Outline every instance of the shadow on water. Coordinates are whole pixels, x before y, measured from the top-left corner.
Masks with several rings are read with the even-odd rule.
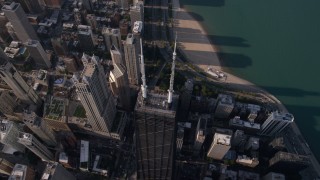
[[[246,40],[244,38],[231,36],[226,36],[212,35],[207,36],[209,37],[211,41],[214,45],[229,46],[246,47],[250,47],[250,46]]]
[[[252,60],[249,56],[242,54],[233,53],[229,53],[219,52],[217,54],[220,60],[222,67],[237,68],[245,68],[252,65]]]
[[[306,91],[301,89],[293,88],[288,88],[280,87],[282,88],[276,87],[268,87],[262,86],[262,88],[263,88],[277,96],[289,96],[296,97],[313,96],[320,96],[320,93],[318,92],[310,91]]]
[[[181,5],[182,8],[185,5],[190,5],[203,6],[220,7],[225,5],[225,0],[183,0],[183,2],[180,1]]]

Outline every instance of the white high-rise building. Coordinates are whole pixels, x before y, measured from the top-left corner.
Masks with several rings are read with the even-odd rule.
[[[220,133],[221,132],[217,132],[214,134],[214,138],[212,143],[208,151],[207,156],[213,158],[213,159],[222,160],[225,155],[229,150],[231,147],[231,140],[232,134],[230,136],[230,132],[229,131],[227,131]],[[232,130],[231,132],[232,133]]]
[[[117,29],[109,28],[103,28],[101,33],[104,37],[105,42],[107,50],[108,52],[111,48],[113,46],[117,47],[117,49],[122,49],[121,36],[120,29],[116,28]]]
[[[24,146],[17,142],[18,139],[17,138],[19,134],[20,129],[17,124],[11,121],[4,121],[0,122],[0,142],[5,145],[14,149],[21,152],[24,152],[25,149]]]
[[[26,147],[40,158],[44,161],[52,161],[54,160],[54,156],[52,152],[51,152],[38,140],[31,134],[22,132],[20,132],[18,136],[18,142]]]
[[[29,22],[27,18],[27,16],[19,3],[12,2],[10,5],[5,5],[2,7],[2,11],[6,14],[5,15],[12,25],[15,32],[20,41],[24,42],[30,39],[37,40],[38,40],[38,37],[35,31],[32,26]]]
[[[286,127],[294,121],[294,117],[292,114],[288,113],[283,113],[276,111],[274,112],[272,112],[262,125],[261,128],[260,135],[271,136],[275,135],[278,133],[279,133]]]
[[[125,42],[124,43],[124,49],[125,63],[127,70],[128,77],[129,83],[135,85],[139,85],[141,79],[140,76],[139,55],[140,50],[139,41],[136,39],[135,39],[133,35],[129,33]]]
[[[28,85],[24,80],[20,74],[10,62],[3,62],[0,66],[0,76],[2,80],[4,80],[13,91],[16,96],[22,101],[25,103],[38,105],[41,104],[42,100],[41,99],[36,93],[33,89],[33,88]]]
[[[24,44],[27,48],[30,54],[30,55],[36,64],[38,66],[42,68],[50,68],[51,66],[51,64],[49,56],[45,51],[39,41],[35,40],[30,40],[29,38],[29,40],[24,43]]]
[[[116,113],[116,108],[114,99],[109,88],[107,84],[106,78],[104,70],[99,61],[99,58],[95,56],[90,57],[84,53],[82,60],[84,65],[84,69],[82,73],[82,77],[79,81],[75,83],[77,90],[77,94],[80,100],[86,111],[88,122],[91,126],[93,131],[110,137],[110,130],[112,126]]]
[[[199,118],[196,131],[196,135],[194,144],[194,148],[195,152],[198,152],[201,148],[205,139],[206,135],[206,131],[207,119],[205,118]]]
[[[229,95],[219,94],[217,99],[217,103],[215,112],[214,116],[217,118],[219,118],[223,119],[228,118],[233,110],[235,103],[234,104],[234,99]]]
[[[26,110],[23,114],[23,121],[33,133],[37,135],[40,139],[48,145],[53,146],[57,145],[57,144],[53,130],[47,125],[46,121],[39,117],[33,112],[27,111]]]

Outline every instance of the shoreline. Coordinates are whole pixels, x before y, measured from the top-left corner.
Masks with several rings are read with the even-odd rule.
[[[188,9],[180,5],[180,0],[172,0],[174,27],[173,29],[178,33],[178,40],[180,48],[179,49],[183,54],[187,61],[201,69],[206,72],[207,67],[214,67],[214,69],[221,71],[228,76],[225,82],[218,82],[228,86],[232,86],[232,88],[255,92],[263,96],[267,99],[275,104],[279,110],[284,112],[288,112],[285,106],[273,95],[262,88],[246,80],[236,76],[232,74],[228,68],[222,67],[224,66],[223,62],[217,53],[222,51],[220,48],[214,44],[208,36],[208,33],[205,27],[198,21],[196,19]],[[310,159],[312,165],[318,176],[320,176],[320,165],[317,158],[315,156],[303,136],[295,120],[291,125],[291,127],[297,137],[301,137],[299,139],[302,147],[307,155]],[[212,57],[209,56],[208,61],[203,64],[198,64],[197,60],[192,60],[193,57],[198,58],[202,58],[205,56],[195,56],[185,51],[195,51],[198,49],[200,52],[205,50],[210,53],[202,53],[205,54],[212,55]],[[180,32],[187,33],[187,40],[192,40],[191,36],[199,36],[200,40],[206,42],[202,44],[200,43],[191,43],[183,41],[183,37],[179,39]],[[191,29],[189,36],[188,36],[188,30]],[[200,46],[200,47],[195,48],[194,46]],[[211,52],[209,47],[207,46],[211,46]],[[187,30],[187,31],[182,31],[183,29]],[[178,16],[183,16],[182,18]]]

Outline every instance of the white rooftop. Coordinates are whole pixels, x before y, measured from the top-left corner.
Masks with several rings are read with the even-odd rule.
[[[214,138],[214,140],[215,144],[226,145],[226,146],[230,146],[231,140],[231,135],[223,134],[219,133],[215,133]]]

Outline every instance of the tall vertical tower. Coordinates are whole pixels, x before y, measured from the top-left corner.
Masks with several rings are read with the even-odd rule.
[[[261,128],[260,135],[272,136],[278,133],[279,133],[286,127],[294,121],[294,116],[291,114],[287,113],[283,113],[276,111],[274,113],[273,111],[262,125]]]
[[[194,146],[195,153],[199,153],[199,151],[201,148],[204,142],[206,135],[206,131],[207,119],[205,118],[199,118],[196,131],[196,135],[195,139]]]
[[[92,34],[92,30],[90,26],[82,25],[78,25],[78,38],[80,43],[80,47],[85,51],[90,51],[94,50],[94,43]]]
[[[6,145],[12,148],[13,148],[18,151],[23,152],[24,152],[25,148],[20,144],[17,141],[17,136],[18,138],[20,127],[19,129],[18,125],[11,121],[3,121],[1,122],[0,123],[0,141],[1,143]]]
[[[223,119],[228,118],[233,110],[234,106],[234,100],[230,95],[220,94],[219,94],[217,99],[217,103],[214,116],[217,118],[221,118]]]
[[[28,21],[27,17],[20,4],[18,3],[13,2],[9,5],[5,5],[2,7],[2,11],[6,14],[5,15],[8,19],[12,25],[16,33],[16,34],[20,41],[24,42],[30,39],[34,40],[38,40],[38,38],[35,31],[32,26]]]
[[[40,158],[44,161],[50,161],[54,160],[54,155],[39,141],[31,134],[22,132],[20,132],[18,138],[18,142],[26,147]]]
[[[172,105],[168,106],[168,95],[152,93],[146,91],[146,87],[144,65],[143,52],[141,55],[141,66],[142,80],[143,82],[141,92],[139,93],[137,102],[135,108],[136,137],[138,174],[138,179],[171,179],[173,171],[174,144],[175,140],[174,134],[177,108],[179,95],[172,95],[171,104]],[[141,45],[142,47],[142,40],[140,40]]]
[[[50,129],[46,122],[39,117],[33,112],[27,111],[26,110],[23,114],[23,121],[33,133],[37,135],[40,139],[48,145],[53,146],[57,145],[57,142],[56,142],[53,130]]]
[[[121,38],[120,29],[104,28],[102,30],[102,34],[104,37],[104,38],[106,45],[107,50],[110,50],[113,45],[118,49],[122,49]]]
[[[131,108],[131,103],[130,98],[131,100],[130,93],[130,88],[128,83],[128,79],[125,68],[122,64],[115,64],[113,65],[114,69],[111,71],[110,76],[110,83],[115,85],[111,87],[115,95],[117,95],[119,99],[119,101],[122,107],[126,110],[130,110]]]
[[[43,10],[43,6],[42,8],[38,0],[17,0],[17,2],[21,5],[25,12],[30,13],[41,13]]]
[[[80,98],[82,104],[85,108],[89,123],[92,127],[92,130],[104,135],[110,136],[109,132],[112,126],[114,118],[116,113],[116,109],[114,99],[107,85],[105,74],[103,68],[100,63],[98,57],[93,56],[89,57],[84,53],[82,60],[84,65],[84,69],[82,73],[82,78],[74,85],[76,85],[78,97]]]
[[[24,44],[27,48],[30,53],[30,55],[36,64],[38,66],[42,68],[49,68],[51,67],[51,63],[48,55],[43,48],[39,41],[35,40],[30,40],[29,38],[29,40],[24,43]]]
[[[31,104],[40,105],[42,101],[41,99],[36,93],[33,89],[33,88],[28,85],[27,84],[12,64],[8,62],[2,62],[0,66],[0,75],[1,79],[5,81],[10,87],[14,92],[15,95],[22,101],[26,103]]]
[[[231,147],[231,143],[232,131],[227,131],[227,130],[223,132],[217,132],[214,134],[214,138],[212,143],[208,151],[207,156],[213,158],[213,159],[222,160],[225,155],[229,150]]]
[[[139,58],[139,53],[140,49],[139,42],[134,37],[132,34],[128,34],[127,37],[127,38],[124,44],[124,50],[125,62],[127,70],[128,78],[130,84],[134,85],[138,85],[140,82],[140,77]]]
[[[145,22],[144,21],[144,7],[143,2],[139,1],[137,3],[130,7],[130,16],[132,28],[133,28],[134,23],[137,21]]]

